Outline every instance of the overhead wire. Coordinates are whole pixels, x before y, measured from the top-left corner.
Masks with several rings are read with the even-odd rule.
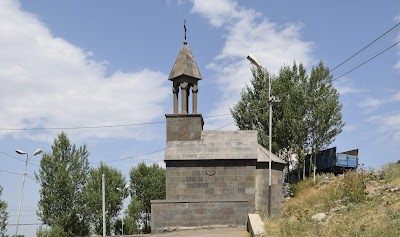
[[[24,175],[21,173],[8,171],[4,170],[0,170],[0,172],[2,172],[11,174],[20,175]]]
[[[0,151],[0,153],[1,153],[9,157],[20,161],[25,163],[26,161],[22,159],[16,157],[4,152]],[[36,164],[28,161],[28,164],[30,164],[34,166],[38,167],[40,166]]]
[[[19,223],[18,225],[25,226],[34,225],[38,226],[36,225],[43,225],[43,223]],[[12,223],[10,224],[6,224],[9,226],[15,226],[18,224]]]
[[[122,158],[109,160],[105,161],[95,162],[91,164],[109,163],[125,160],[132,159],[145,156],[163,151],[167,149],[168,147],[167,145],[167,147],[160,149],[152,151],[146,153],[133,156],[126,157]],[[200,135],[199,139],[202,136],[206,136],[209,134],[221,129],[230,125],[234,123],[235,122],[231,122],[227,124],[226,124],[211,131],[205,133],[201,135]],[[182,143],[183,141],[181,142],[177,142],[179,143],[172,145],[174,146],[169,146],[172,147],[177,146],[177,145]]]
[[[400,43],[400,40],[398,41],[385,49],[379,53],[372,57],[355,67],[349,70],[337,77],[332,80],[332,82],[344,76],[353,71],[369,62],[380,55],[387,51],[395,46]]]
[[[383,37],[394,29],[400,25],[400,22],[394,26],[381,35],[370,43],[361,49],[345,60],[336,66],[332,69],[329,71],[331,72],[333,71],[344,64],[357,55],[369,47],[377,41]]]
[[[24,175],[23,173],[13,172],[12,171],[0,170],[0,174],[1,172],[6,173],[17,175]],[[36,182],[37,183],[38,183],[36,179],[28,174],[26,174],[26,177]]]
[[[167,121],[156,121],[154,122],[135,123],[129,124],[124,124],[108,125],[90,126],[86,126],[66,127],[50,127],[30,128],[0,128],[0,131],[26,131],[47,130],[69,130],[90,129],[108,128],[127,127],[136,126],[151,125],[158,124],[167,123]],[[230,113],[228,114],[224,114],[207,116],[202,118],[209,118],[226,116],[231,115]],[[183,118],[179,121],[188,119],[190,118]]]
[[[74,129],[95,128],[112,128],[119,127],[134,126],[147,125],[154,124],[167,123],[167,121],[158,121],[158,122],[139,123],[133,124],[108,125],[100,126],[84,127],[86,126],[76,127],[71,127],[49,128],[16,128],[8,129],[0,128],[0,130],[36,130],[57,129]],[[95,162],[91,164],[96,164],[112,162],[136,158],[150,155],[159,152],[163,151],[167,148],[164,148],[156,150],[153,151],[138,155],[132,156],[106,161]],[[225,114],[213,115],[202,117],[206,119],[231,115],[230,112],[229,114]],[[16,157],[11,155],[4,152],[0,152],[10,157],[18,160],[22,162],[26,162],[25,161]],[[253,111],[253,112],[261,110],[266,108],[268,107],[260,107],[262,108],[258,108],[250,110],[248,111]],[[230,123],[221,127],[215,130],[218,130],[224,127],[231,125],[233,122]],[[39,165],[29,162],[28,163],[37,167],[39,167]],[[181,119],[176,121],[176,122],[181,121],[185,119],[191,119],[189,118],[183,118]],[[205,135],[207,134],[202,134]]]

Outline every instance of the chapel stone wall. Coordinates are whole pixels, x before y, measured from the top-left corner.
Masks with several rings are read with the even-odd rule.
[[[249,212],[254,211],[255,195],[255,176],[256,160],[204,160],[200,161],[168,161],[166,171],[166,200],[223,200],[244,199],[249,201]]]

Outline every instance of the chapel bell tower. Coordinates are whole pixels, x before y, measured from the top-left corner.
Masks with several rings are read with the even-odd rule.
[[[204,122],[203,121],[202,115],[197,113],[198,89],[198,83],[202,78],[186,39],[186,22],[184,26],[185,32],[185,39],[168,79],[173,82],[172,93],[173,91],[173,114],[166,114],[167,122],[167,141],[181,141],[200,140]],[[179,96],[180,98],[180,109],[179,106]],[[190,103],[191,105],[191,114],[190,111]]]

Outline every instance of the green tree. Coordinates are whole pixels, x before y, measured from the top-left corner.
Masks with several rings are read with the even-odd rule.
[[[41,227],[37,230],[36,235],[38,237],[67,237],[71,236],[69,235],[64,231],[62,227],[56,225],[51,228],[47,229],[44,229]]]
[[[126,185],[126,181],[121,172],[114,168],[101,163],[98,168],[91,168],[89,172],[89,176],[87,184],[83,190],[83,194],[86,205],[87,205],[92,229],[96,234],[101,234],[103,228],[102,217],[103,219],[102,208],[102,174],[105,175],[106,220],[106,231],[108,235],[116,232],[115,227],[115,222],[117,221],[117,217],[123,206],[123,201],[128,194],[128,190],[124,190]]]
[[[0,186],[0,236],[3,237],[5,236],[7,229],[6,230],[7,224],[8,214],[6,210],[8,205],[7,204],[6,202],[1,199],[2,192],[4,187]]]
[[[292,154],[296,154],[299,160],[299,172],[304,165],[305,155],[307,152],[308,126],[307,116],[308,108],[306,91],[308,78],[307,76],[305,67],[301,64],[297,65],[294,61],[292,68],[286,65],[280,70],[277,80],[274,81],[273,88],[274,88],[273,93],[279,95],[281,102],[274,105],[274,124],[276,136],[277,143],[280,144],[279,151],[278,153],[287,161]]]
[[[341,131],[344,124],[341,121],[342,116],[340,112],[342,107],[339,101],[339,95],[332,85],[332,77],[329,73],[329,69],[323,66],[322,61],[318,67],[312,69],[310,78],[307,76],[305,67],[301,64],[298,65],[294,62],[293,66],[283,66],[276,77],[260,68],[252,68],[252,73],[251,86],[246,86],[242,93],[241,99],[234,106],[231,110],[231,112],[236,124],[241,130],[246,130],[253,129],[258,131],[258,137],[259,143],[265,147],[268,147],[269,120],[268,101],[268,93],[269,79],[271,79],[271,95],[278,97],[282,101],[273,104],[272,149],[272,151],[287,160],[291,154],[297,154],[299,161],[303,164],[305,158],[305,154],[310,152],[314,154],[321,149],[332,143],[334,139]]]
[[[139,229],[138,226],[143,227],[141,232],[146,233],[150,233],[151,207],[150,200],[161,199],[165,199],[166,194],[165,177],[165,170],[157,164],[149,165],[149,166],[144,163],[139,163],[137,166],[132,168],[130,172],[130,186],[131,202],[128,207],[128,211],[126,221],[126,233],[131,234]]]
[[[309,132],[308,141],[308,150],[311,151],[311,157],[313,158],[314,178],[315,180],[316,160],[316,155],[334,141],[336,136],[341,133],[344,125],[341,113],[342,106],[339,101],[339,94],[332,84],[332,76],[329,71],[329,68],[325,67],[322,61],[321,61],[318,66],[312,68],[310,79],[309,78],[306,93],[307,97],[306,101],[309,107],[307,115]]]
[[[51,152],[45,152],[42,157],[39,170],[35,175],[37,180],[41,186],[40,193],[40,199],[38,203],[38,215],[43,223],[53,228],[60,228],[70,236],[86,236],[89,232],[89,226],[86,207],[83,198],[82,191],[87,181],[89,171],[88,156],[89,154],[85,145],[76,148],[75,144],[71,144],[66,134],[63,132],[54,139]]]

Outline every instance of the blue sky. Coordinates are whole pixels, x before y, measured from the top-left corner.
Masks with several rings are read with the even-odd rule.
[[[161,122],[165,121],[164,114],[172,112],[172,85],[167,79],[183,42],[183,22],[186,17],[188,43],[197,62],[203,78],[199,85],[199,111],[205,116],[226,114],[240,96],[241,89],[250,81],[250,64],[245,58],[250,52],[271,72],[276,73],[280,67],[293,61],[302,62],[309,69],[321,60],[332,68],[375,39],[400,21],[400,5],[395,0],[382,2],[374,1],[306,1],[189,1],[175,0],[155,1],[60,1],[2,0],[0,4],[0,143],[0,170],[21,173],[24,168],[24,157],[15,153],[15,149],[21,149],[31,154],[38,148],[49,151],[54,138],[61,129],[26,131],[8,129],[13,128],[76,127]],[[340,151],[359,148],[360,162],[369,167],[379,168],[382,164],[400,159],[398,148],[400,141],[400,47],[396,46],[359,69],[335,81],[335,85],[341,94],[342,112],[346,126],[333,145]],[[99,162],[134,156],[165,148],[165,123],[149,125],[94,129],[65,129],[70,139],[78,145],[87,144],[92,166]],[[4,188],[2,198],[8,202],[10,215],[9,223],[15,225],[22,179],[21,175],[0,172],[0,183]],[[400,39],[400,26],[352,60],[334,71],[334,77],[342,74]],[[39,197],[39,185],[27,177],[20,222],[26,224],[39,223],[34,211]],[[163,163],[163,151],[144,156],[108,163],[122,171],[127,179],[130,168],[141,161]],[[205,130],[215,129],[232,122],[230,115],[205,119]],[[31,158],[27,174],[33,177],[41,156]],[[20,226],[20,233],[34,237],[37,226]],[[15,226],[8,226],[9,232],[14,234]],[[237,129],[231,125],[225,129]]]

